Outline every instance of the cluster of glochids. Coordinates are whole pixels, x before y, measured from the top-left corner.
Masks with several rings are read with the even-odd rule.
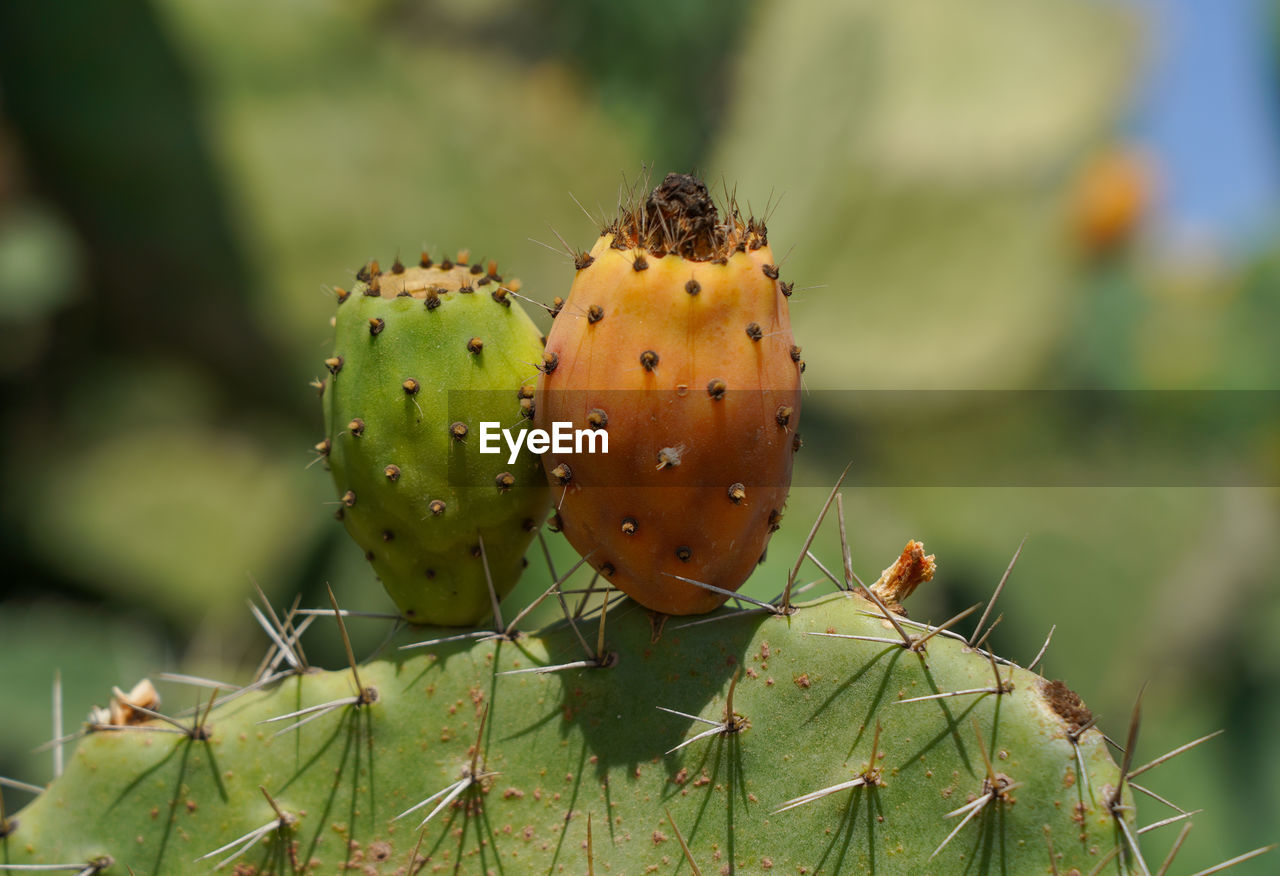
[[[791,332],[787,303],[792,286],[780,280],[763,221],[742,218],[731,200],[723,217],[701,181],[673,173],[648,194],[627,200],[590,252],[574,253],[576,273],[568,298],[546,306],[555,321],[544,340],[516,301],[518,286],[460,256],[437,265],[424,253],[419,267],[363,267],[351,292],[339,288],[335,349],[322,382],[327,434],[317,448],[334,474],[341,517],[406,619],[419,623],[467,625],[492,612],[487,585],[503,597],[520,575],[523,553],[546,514],[549,482],[557,510],[552,523],[612,586],[653,610],[681,616],[713,610],[747,580],[780,523],[799,437],[802,361]],[[536,428],[607,431],[608,451],[574,455],[546,452],[541,457],[522,449],[516,461],[483,452],[475,432],[486,421],[513,427],[527,417]]]
[[[338,607],[276,613],[264,595],[252,612],[272,642],[253,683],[241,687],[190,675],[165,676],[165,682],[203,688],[195,709],[166,716],[150,683],[122,692],[70,738],[55,725],[55,779],[46,789],[3,781],[39,795],[12,817],[0,806],[0,872],[42,870],[102,876],[131,873],[337,874],[761,873],[971,874],[976,873],[1168,873],[1195,815],[1135,781],[1209,736],[1134,767],[1141,711],[1136,707],[1118,767],[1094,716],[1066,685],[1034,674],[1049,642],[1023,668],[985,648],[1005,573],[969,637],[954,628],[982,604],[936,626],[907,618],[900,601],[934,573],[933,558],[913,541],[870,588],[855,577],[842,527],[842,575],[813,564],[838,591],[804,604],[789,602],[812,543],[806,543],[778,601],[723,609],[707,618],[680,622],[640,610],[617,589],[568,588],[571,569],[548,590],[564,606],[564,620],[526,635],[499,619],[492,630],[421,640],[421,631],[391,614],[393,657],[356,662],[346,627],[370,616]],[[309,666],[300,638],[321,615],[337,626],[350,668],[326,673]],[[1181,825],[1174,849],[1157,869],[1142,856],[1142,834]],[[1169,815],[1138,826],[1135,792],[1156,799]],[[1260,848],[1202,873],[1217,872],[1266,852]],[[62,770],[62,746],[84,736]]]

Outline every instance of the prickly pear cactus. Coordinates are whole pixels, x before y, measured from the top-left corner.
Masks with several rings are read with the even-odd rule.
[[[791,333],[787,302],[792,285],[781,281],[763,221],[743,221],[731,203],[722,219],[704,183],[688,175],[671,174],[640,202],[625,206],[589,252],[578,255],[575,280],[548,336],[537,406],[539,424],[570,422],[577,429],[608,430],[608,454],[548,453],[542,457],[556,496],[559,524],[569,541],[609,582],[649,608],[674,615],[702,613],[717,607],[748,578],[779,524],[791,479],[792,455],[799,448],[800,376],[805,367]]]
[[[480,453],[481,422],[494,422],[512,428],[526,416],[541,350],[540,334],[491,264],[487,272],[466,255],[436,264],[424,253],[419,265],[406,267],[398,261],[386,272],[375,261],[361,270],[353,290],[339,290],[334,353],[325,362],[329,375],[322,387],[327,435],[317,448],[331,469],[339,501],[337,514],[366,556],[404,617],[414,622],[453,625],[473,624],[492,610],[490,588],[502,597],[518,580],[525,550],[546,513],[548,493],[537,457],[522,451],[513,463],[507,453]]]
[[[535,330],[496,273],[455,262],[364,269],[353,292],[340,291],[335,350],[323,388],[328,435],[318,449],[333,470],[343,518],[401,610],[380,659],[356,663],[342,610],[255,614],[273,642],[258,679],[243,689],[182,675],[168,681],[218,688],[193,714],[166,716],[150,683],[139,683],[90,716],[63,772],[16,815],[0,795],[0,871],[63,871],[81,874],[423,874],[920,874],[1151,873],[1138,840],[1144,831],[1191,817],[1184,811],[1138,829],[1133,779],[1203,739],[1135,768],[1137,714],[1117,766],[1087,706],[1065,685],[983,650],[994,596],[967,640],[953,630],[973,608],[936,627],[910,619],[901,603],[936,571],[933,559],[914,541],[870,588],[856,587],[846,539],[839,592],[796,606],[790,596],[819,525],[815,525],[776,605],[736,594],[779,521],[798,438],[800,355],[790,336],[785,296],[761,223],[720,216],[696,179],[671,176],[578,260],[578,277],[544,351]],[[479,454],[479,423],[515,426],[536,407],[528,378],[542,364],[535,416],[609,434],[610,453],[545,459],[567,536],[608,583],[574,591],[559,577],[542,598],[556,596],[564,619],[532,635],[508,628],[462,632],[402,624],[466,625],[499,608],[547,504],[546,480],[537,459]],[[328,673],[309,666],[299,640],[327,624],[343,641],[350,666]],[[668,615],[716,609],[717,613],[684,623]]]
[[[77,746],[63,775],[7,823],[0,849],[5,866],[58,865],[87,874],[271,873],[466,874],[819,873],[921,874],[1133,872],[1137,858],[1124,837],[1136,831],[1130,791],[1083,704],[1064,687],[968,645],[960,636],[901,617],[862,590],[850,589],[791,609],[728,610],[693,625],[662,624],[614,590],[606,607],[534,635],[432,640],[432,632],[415,628],[399,635],[397,656],[332,673],[300,667],[265,689],[246,689],[173,725],[123,702],[121,724],[97,725]],[[279,644],[293,652],[297,617],[275,624]]]

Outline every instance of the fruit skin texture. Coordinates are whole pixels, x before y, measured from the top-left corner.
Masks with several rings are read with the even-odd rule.
[[[404,617],[412,622],[462,626],[480,621],[491,609],[485,563],[499,599],[513,588],[522,570],[524,552],[547,511],[548,492],[537,458],[525,452],[511,465],[507,453],[480,454],[480,422],[495,421],[512,428],[522,420],[519,392],[529,393],[541,351],[540,333],[495,275],[464,264],[432,264],[428,267],[396,267],[381,273],[374,262],[360,273],[365,279],[349,293],[339,292],[335,346],[323,395],[327,437],[317,449],[327,457],[336,488],[340,516]]]
[[[801,361],[792,336],[787,304],[788,286],[781,284],[762,222],[742,223],[734,210],[722,225],[701,182],[673,174],[642,204],[630,209],[601,236],[588,255],[578,257],[579,272],[547,338],[546,358],[537,398],[537,423],[543,429],[558,421],[588,429],[593,411],[607,415],[608,454],[544,454],[564,535],[611,583],[651,610],[680,615],[707,612],[728,598],[679,579],[676,575],[730,591],[740,588],[759,561],[785,504],[798,437]]]

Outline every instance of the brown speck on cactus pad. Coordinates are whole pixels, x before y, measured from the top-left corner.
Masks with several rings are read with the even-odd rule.
[[[1078,695],[1060,680],[1042,682],[1041,692],[1049,706],[1066,725],[1071,732],[1075,732],[1091,723],[1093,719],[1093,714]]]

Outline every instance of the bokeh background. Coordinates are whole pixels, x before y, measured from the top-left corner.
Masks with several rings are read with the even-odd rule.
[[[876,410],[844,408],[849,389],[1280,390],[1280,127],[1280,4],[1266,0],[652,0],[640,5],[601,0],[70,0],[0,4],[0,616],[0,774],[39,784],[50,779],[51,757],[29,752],[50,735],[50,681],[61,668],[69,723],[135,680],[167,669],[245,680],[267,643],[244,607],[256,580],[277,604],[319,604],[328,581],[347,607],[384,611],[391,605],[329,512],[333,491],[310,451],[321,426],[312,380],[328,350],[329,284],[347,284],[363,260],[471,247],[543,300],[565,292],[573,272],[554,235],[587,248],[598,230],[570,195],[595,214],[612,208],[624,179],[694,168],[770,217],[771,241],[797,291],[791,305],[811,389],[798,482],[827,485],[860,457],[943,452],[955,429],[981,447],[990,412],[957,405],[914,423],[910,444],[874,447]],[[1069,681],[1122,741],[1133,697],[1148,682],[1139,761],[1220,727],[1226,735],[1149,777],[1152,788],[1200,814],[1176,872],[1190,872],[1280,838],[1280,411],[1223,483],[1127,485],[1122,468],[1101,478],[1109,487],[862,485],[845,490],[855,570],[872,579],[913,536],[938,555],[939,577],[913,597],[913,616],[937,620],[988,595],[1023,536],[1029,539],[1000,606],[1006,618],[992,638],[998,651],[1026,663],[1056,623],[1045,672]],[[785,525],[746,592],[766,598],[778,590],[827,489],[796,488]],[[312,636],[312,657],[340,663],[336,636]],[[534,562],[513,603],[545,587],[548,573]],[[1161,860],[1176,827],[1147,836],[1148,859]],[[840,546],[828,525],[815,550],[837,568]],[[164,686],[168,706],[187,706],[192,691]],[[1276,873],[1274,854],[1235,872]],[[371,624],[357,629],[366,650],[385,632]],[[1027,447],[1053,436],[1025,421]],[[1143,823],[1171,813],[1144,798]],[[551,546],[563,569],[572,551],[555,537]]]

